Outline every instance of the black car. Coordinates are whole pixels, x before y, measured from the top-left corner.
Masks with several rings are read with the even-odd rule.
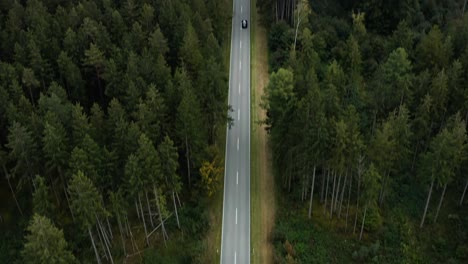
[[[247,28],[248,24],[247,20],[242,20],[242,28]]]

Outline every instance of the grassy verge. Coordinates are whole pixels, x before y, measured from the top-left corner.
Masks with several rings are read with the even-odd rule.
[[[274,225],[275,214],[274,181],[272,171],[272,165],[268,145],[267,143],[268,139],[264,126],[258,122],[265,119],[265,111],[260,108],[261,97],[268,80],[268,67],[266,37],[265,29],[259,24],[259,16],[256,9],[256,1],[252,1],[251,4],[251,65],[251,192],[251,263],[272,263],[273,249],[269,238]]]
[[[256,90],[257,84],[257,65],[255,59],[257,54],[256,45],[256,30],[257,26],[256,1],[254,0],[251,3],[251,36],[250,40],[251,62],[250,61],[251,69],[251,102],[250,104],[251,110],[250,114],[251,130],[250,150],[251,154],[251,175],[250,173],[251,188],[250,192],[251,198],[251,203],[250,207],[251,213],[251,263],[261,263],[259,251],[261,240],[261,232],[260,223],[261,225],[260,202],[260,169],[258,159],[259,154],[258,143],[258,137],[256,136],[258,111],[257,106],[257,94]]]
[[[222,230],[222,221],[224,181],[224,172],[220,184],[220,190],[214,194],[214,196],[210,202],[209,207],[210,225],[210,229],[207,234],[205,241],[206,249],[204,259],[207,263],[219,263],[220,261],[221,242]],[[232,27],[229,26],[226,33],[227,37],[222,47],[226,68],[226,73],[229,77],[230,58],[231,32]],[[225,161],[225,156],[226,128],[224,127],[219,129],[217,143],[218,152]],[[229,7],[229,14],[232,14],[232,0],[227,0],[230,2]]]

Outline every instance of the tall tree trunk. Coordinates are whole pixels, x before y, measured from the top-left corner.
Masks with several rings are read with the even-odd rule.
[[[385,192],[387,188],[387,183],[388,185],[390,171],[387,171],[385,175],[384,176],[384,183],[383,181],[381,196],[379,202],[379,206],[381,206],[383,202],[385,196]]]
[[[275,10],[276,20],[275,20],[277,24],[279,18],[278,15],[278,1],[276,1]]]
[[[348,195],[348,199],[346,213],[346,217],[345,232],[347,231],[348,222],[348,218],[350,205],[350,201],[352,185],[353,179],[352,175],[351,173],[350,179]]]
[[[433,186],[435,179],[433,175],[428,195],[424,211],[423,216],[421,220],[420,227],[421,228],[423,227],[427,211],[431,196],[433,188]]]
[[[342,175],[341,171],[338,178],[338,180],[337,187],[335,197],[334,199],[333,212],[336,212],[337,207],[339,199],[340,190]]]
[[[177,192],[175,192],[176,196],[179,206],[180,208],[181,206],[181,204],[179,196]]]
[[[186,152],[186,158],[187,168],[188,178],[189,186],[191,186],[191,180],[190,163],[190,156],[189,149],[188,138],[186,134],[185,138]]]
[[[363,219],[362,221],[360,234],[359,239],[361,241],[363,233],[364,225],[366,216],[367,206],[367,204],[365,207]]]
[[[356,204],[355,222],[354,223],[353,233],[354,235],[356,230],[357,224],[357,219],[359,207],[360,193],[361,176],[361,172],[358,168],[358,186]]]
[[[135,198],[134,201],[137,214],[138,219],[140,219],[140,212],[138,206],[137,200]]]
[[[102,244],[100,245],[104,245],[105,242],[103,237],[99,231],[99,228],[97,231],[97,236],[98,234],[99,242]],[[106,251],[104,247],[104,258],[107,259],[108,259],[107,251]]]
[[[462,18],[464,15],[466,6],[467,0],[465,0],[463,5],[462,14]]]
[[[322,171],[322,183],[320,197],[320,202],[323,203],[324,199],[323,194],[324,196],[325,180],[325,171]]]
[[[120,235],[122,244],[122,248],[124,253],[124,256],[127,256],[126,248],[125,244],[124,235],[123,229],[120,217],[121,216],[117,215],[117,219]]]
[[[92,228],[88,227],[88,233],[90,237],[92,244],[95,254],[96,258],[98,264],[101,264],[101,260],[100,260],[98,252],[92,235],[91,229]]]
[[[5,178],[6,178],[10,189],[12,193],[12,195],[15,201],[15,203],[22,217],[23,215],[23,213],[17,200],[16,195],[12,187],[10,180],[10,176],[7,171],[5,165],[3,165],[4,175],[5,173]]]
[[[314,165],[313,172],[312,184],[311,189],[310,199],[309,208],[308,217],[311,218],[312,210],[313,199],[314,187],[315,179],[316,165]]]
[[[95,215],[98,225],[98,232],[100,232],[103,238],[104,242],[105,249],[106,249],[109,255],[110,262],[113,264],[113,258],[109,247],[110,243],[110,241],[105,231],[101,222],[98,218],[96,214]]]
[[[178,215],[177,206],[176,204],[174,191],[172,191],[173,202],[176,216],[177,223],[179,230],[180,228],[180,224]]]
[[[159,201],[159,197],[157,191],[157,190],[153,184],[153,189],[156,201],[158,212],[159,217],[161,225],[162,230],[162,234],[164,239],[165,246],[166,244],[167,235],[163,219],[162,218],[161,210]]]
[[[329,183],[330,173],[330,169],[328,169],[327,174],[326,189],[325,196],[325,200],[323,208],[324,208],[324,215],[326,215],[327,202],[328,196],[328,189]]]
[[[106,217],[107,227],[108,225],[109,235],[112,240],[113,238],[113,234],[109,221],[109,217]]]
[[[464,198],[468,185],[468,178],[465,184],[464,190],[461,197],[459,204],[459,206],[462,206],[463,204]]]
[[[340,220],[342,209],[342,205],[344,197],[345,189],[347,181],[348,176],[348,172],[346,172],[343,184],[343,187],[341,192],[340,203],[338,213],[338,217]]]
[[[145,241],[146,239],[147,246],[149,246],[149,242],[148,237],[146,224],[144,214],[142,205],[141,200],[141,196],[142,195],[138,194],[138,197],[142,219],[144,227],[145,237]]]
[[[154,228],[154,224],[153,222],[151,209],[148,197],[148,194],[145,190],[145,193],[147,204],[148,211],[151,225],[152,228]]]
[[[336,171],[334,171],[333,174],[334,175],[333,178],[333,187],[331,199],[330,210],[330,218],[332,218],[333,214],[334,199],[335,193],[336,176]]]
[[[291,189],[292,175],[292,171],[291,173],[292,168],[289,169],[288,186],[288,193],[290,193]],[[292,153],[291,155],[291,160],[292,158]]]
[[[446,190],[447,186],[447,183],[445,183],[441,197],[437,208],[436,214],[434,219],[434,223],[438,222],[437,221],[437,220],[441,206],[442,205]]]

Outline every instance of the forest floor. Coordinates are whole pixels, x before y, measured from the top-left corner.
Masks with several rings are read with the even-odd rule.
[[[252,58],[251,65],[251,160],[251,243],[252,247],[251,258],[252,263],[273,263],[273,247],[269,238],[275,223],[275,217],[274,178],[272,172],[272,165],[271,156],[269,152],[268,137],[264,126],[260,121],[264,120],[266,116],[265,112],[260,106],[261,98],[268,81],[268,52],[266,31],[261,25],[259,21],[259,15],[256,11],[256,1],[252,1],[251,10],[251,56]]]

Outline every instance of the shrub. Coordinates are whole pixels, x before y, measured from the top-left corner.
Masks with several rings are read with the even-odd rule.
[[[468,259],[468,245],[464,244],[465,245],[458,245],[456,249],[456,256],[458,259],[462,259],[464,260]]]
[[[375,207],[370,207],[372,208],[369,208],[367,213],[365,227],[369,232],[374,232],[380,229],[383,221],[381,216],[379,212],[379,209]]]

